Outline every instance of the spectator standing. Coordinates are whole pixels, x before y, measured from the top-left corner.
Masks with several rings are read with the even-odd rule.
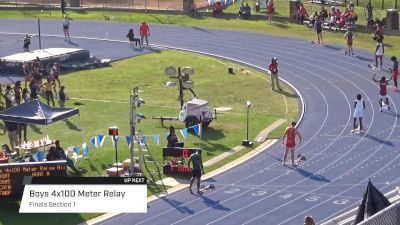
[[[5,98],[6,109],[11,108],[14,104],[15,101],[14,94],[12,91],[12,89],[10,85],[7,85],[6,88],[4,96]]]
[[[68,18],[68,16],[65,16],[62,25],[63,23],[63,28],[65,39],[66,42],[68,37],[68,41],[70,41],[70,36],[69,32],[70,22]]]
[[[292,166],[294,167],[298,166],[294,163],[294,154],[296,143],[296,134],[299,138],[299,143],[300,145],[301,141],[302,138],[300,134],[296,128],[295,129],[296,124],[297,123],[293,121],[291,124],[291,126],[287,128],[286,129],[284,133],[282,141],[282,145],[285,146],[285,150],[282,162],[282,165],[286,166],[285,165],[285,164],[287,157],[288,152],[290,151],[291,153]]]
[[[21,85],[21,81],[17,81],[15,84],[14,88],[12,89],[14,89],[15,101],[17,105],[20,105],[21,103],[21,94],[22,90]]]
[[[367,24],[366,29],[367,33],[368,31],[372,31],[374,23],[373,14],[373,8],[370,2],[367,5]]]
[[[147,46],[149,46],[148,42],[148,38],[150,35],[150,31],[149,26],[145,23],[147,22],[142,22],[141,26],[140,27],[141,44],[143,46],[144,42],[143,44],[143,39],[145,38]]]
[[[33,78],[30,82],[29,86],[30,90],[30,95],[31,99],[37,99],[38,95],[37,97],[37,85],[35,80]]]
[[[268,19],[268,23],[271,24],[272,24],[273,16],[275,12],[274,3],[273,5],[273,0],[269,0],[267,4],[267,9]]]
[[[309,17],[308,13],[306,9],[303,4],[304,3],[300,3],[300,22],[303,23],[303,21],[308,19]]]
[[[353,119],[354,117],[353,124],[353,128],[350,133],[354,133],[357,127],[357,119],[359,119],[360,127],[360,129],[359,130],[362,135],[364,129],[362,124],[363,112],[365,109],[365,102],[362,98],[361,94],[357,94],[356,101],[355,99],[354,105],[355,111],[354,109]]]
[[[71,159],[67,157],[64,150],[60,145],[60,141],[56,139],[55,144],[55,148],[54,146],[50,147],[49,153],[48,153],[46,157],[47,161],[63,160],[67,160],[66,161],[67,166],[71,168],[76,173],[80,173],[83,171],[77,168],[76,167]]]
[[[24,52],[29,52],[30,40],[30,36],[27,34],[25,34],[24,42],[23,47]]]
[[[7,132],[11,147],[12,150],[13,148],[19,144],[18,133],[18,124],[14,122],[6,121],[5,122],[5,128]]]
[[[66,1],[65,0],[61,0],[61,9],[62,15],[65,15],[63,14],[68,15],[65,10],[66,8]]]
[[[44,85],[45,89],[46,97],[47,101],[47,105],[50,105],[50,99],[51,99],[53,107],[55,107],[55,104],[53,94],[53,89],[55,88],[55,84],[53,84],[50,80],[50,78],[47,78],[47,82],[41,85],[42,88]]]
[[[375,51],[375,67],[378,68],[378,58],[380,61],[379,68],[382,69],[384,50],[384,44],[383,44],[381,39],[379,39],[378,38],[377,43]]]
[[[53,81],[54,83],[57,82],[59,88],[61,85],[61,83],[59,78],[60,72],[60,67],[58,63],[54,63],[52,67],[50,68],[50,72],[49,74],[51,78],[52,76],[54,80]],[[56,92],[55,88],[54,91]]]
[[[24,79],[25,83],[24,81],[25,88],[27,87],[27,83],[29,82],[31,78],[29,66],[29,63],[25,62],[24,61],[23,66]]]
[[[29,88],[24,88],[22,92],[22,97],[24,101],[24,103],[29,101],[31,100],[30,95],[28,89]]]
[[[269,66],[269,70],[271,74],[271,82],[272,90],[274,90],[275,84],[275,82],[277,87],[280,91],[282,90],[279,83],[278,71],[278,67],[277,58],[275,57],[273,57]]]
[[[196,153],[191,154],[188,160],[188,166],[190,169],[190,163],[194,164],[193,165],[192,170],[192,177],[190,181],[190,184],[189,189],[192,194],[192,186],[195,179],[197,180],[196,187],[197,185],[197,192],[198,194],[202,194],[202,192],[200,190],[200,182],[202,174],[204,174],[203,164],[202,162],[202,158],[198,151],[194,152]]]
[[[59,91],[59,102],[60,108],[64,108],[65,106],[66,97],[65,92],[65,87],[63,86],[62,85]]]
[[[316,20],[314,27],[315,30],[317,34],[317,39],[316,43],[319,44],[323,44],[322,29],[322,27],[323,23],[320,17],[319,16]]]
[[[346,38],[348,49],[345,53],[346,55],[350,55],[350,54],[354,56],[353,49],[352,44],[353,46],[353,41],[355,37],[355,36],[354,32],[351,31],[349,27],[348,26],[347,31],[344,36],[345,40]]]
[[[242,17],[245,12],[245,8],[244,3],[241,3],[241,5],[239,9],[238,16],[238,17]]]
[[[392,77],[392,78],[394,82],[393,91],[398,91],[397,82],[397,80],[399,72],[398,68],[399,64],[399,62],[398,62],[396,57],[392,55],[391,60],[393,63],[393,65],[391,69]]]

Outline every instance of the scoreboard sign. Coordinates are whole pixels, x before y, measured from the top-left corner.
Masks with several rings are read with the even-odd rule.
[[[163,171],[164,174],[170,176],[191,176],[192,174],[192,169],[187,166],[187,164],[183,163],[185,159],[189,159],[190,155],[198,151],[201,156],[202,150],[198,148],[187,148],[169,147],[165,147],[167,148],[163,148],[163,156],[164,160]],[[170,163],[173,161],[175,163]],[[165,162],[170,162],[168,163]]]
[[[54,176],[67,176],[67,168],[65,159],[59,161],[38,162],[20,163],[14,163],[0,164],[0,199],[21,200],[23,192],[24,189],[23,180],[25,176],[39,177]]]

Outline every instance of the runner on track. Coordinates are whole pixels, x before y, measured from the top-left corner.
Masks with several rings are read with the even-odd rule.
[[[353,116],[354,118],[353,124],[353,128],[351,131],[351,133],[354,133],[357,127],[357,118],[359,119],[360,127],[360,133],[362,134],[364,129],[362,124],[363,112],[365,109],[365,102],[362,98],[361,94],[357,94],[356,100],[355,100],[354,104],[354,108],[355,108]]]
[[[383,75],[382,77],[379,81],[375,79],[376,74],[373,74],[375,75],[371,78],[376,82],[379,83],[380,90],[379,95],[379,102],[380,110],[378,111],[382,112],[383,101],[385,98],[385,102],[388,108],[388,110],[390,110],[389,103],[387,95],[387,87],[388,83],[392,78],[388,80]]]
[[[283,158],[282,165],[286,165],[285,164],[287,157],[288,152],[290,149],[291,154],[292,166],[294,167],[298,166],[294,164],[294,154],[296,142],[296,134],[299,138],[299,143],[300,145],[301,141],[302,138],[300,134],[296,128],[295,129],[296,124],[297,123],[293,121],[290,127],[286,128],[282,141],[282,145],[286,146],[285,147],[285,152]]]
[[[198,194],[202,194],[202,192],[200,190],[200,183],[201,175],[205,173],[204,172],[201,155],[200,155],[198,151],[196,151],[196,152],[190,155],[188,162],[188,166],[190,169],[190,165],[191,161],[193,165],[192,173],[192,177],[190,181],[190,186],[189,188],[191,193],[193,193],[191,188],[195,178],[196,180],[197,178],[197,192]]]

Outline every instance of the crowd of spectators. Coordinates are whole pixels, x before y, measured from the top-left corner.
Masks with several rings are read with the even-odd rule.
[[[313,27],[318,19],[322,20],[323,24],[330,27],[343,28],[354,25],[358,19],[358,15],[355,11],[354,5],[351,1],[349,4],[345,9],[346,10],[340,11],[339,7],[332,6],[329,12],[322,6],[319,12],[316,11],[312,16],[309,15],[304,5],[300,1],[295,7],[293,16],[295,21],[302,23],[308,20]]]

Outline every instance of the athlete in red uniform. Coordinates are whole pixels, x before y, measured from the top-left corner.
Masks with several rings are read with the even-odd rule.
[[[286,146],[282,164],[284,166],[287,158],[287,155],[289,150],[291,151],[291,155],[292,165],[294,167],[298,166],[294,164],[294,154],[296,142],[296,134],[299,138],[299,145],[301,142],[302,137],[295,127],[296,126],[296,122],[293,121],[291,124],[291,127],[286,128],[282,141],[282,145]]]
[[[381,113],[382,109],[383,100],[385,100],[385,102],[388,108],[388,110],[390,110],[389,103],[387,95],[387,88],[388,82],[393,78],[391,77],[388,81],[383,75],[382,77],[379,81],[375,79],[375,75],[376,75],[375,73],[374,76],[372,78],[375,82],[379,83],[380,90],[379,93],[379,101],[380,111]]]

